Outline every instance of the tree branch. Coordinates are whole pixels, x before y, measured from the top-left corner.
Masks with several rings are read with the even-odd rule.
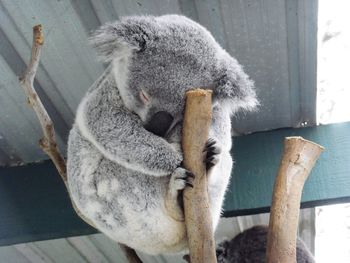
[[[304,184],[311,170],[324,148],[317,144],[306,140],[301,137],[286,137],[284,143],[284,150],[279,170],[275,182],[270,217],[267,247],[267,263],[296,263],[296,245],[297,231],[300,207],[301,196]]]
[[[66,163],[57,146],[54,127],[53,123],[38,95],[34,87],[34,82],[40,59],[42,47],[44,43],[44,38],[42,32],[42,25],[37,25],[33,27],[33,42],[31,56],[28,67],[23,75],[19,78],[20,84],[26,95],[29,104],[33,109],[37,116],[41,126],[44,136],[39,141],[40,146],[53,162],[61,177],[68,191],[66,168]],[[85,222],[94,227],[93,223],[82,215],[73,202],[72,203],[73,207],[76,212]]]
[[[42,46],[44,43],[44,38],[42,32],[42,25],[37,25],[33,27],[33,42],[30,61],[25,73],[19,78],[20,84],[25,93],[29,103],[35,112],[39,120],[44,136],[39,141],[40,146],[53,162],[61,177],[69,193],[67,181],[66,163],[57,146],[54,127],[53,123],[38,95],[34,87],[34,81],[39,63],[40,59]],[[125,253],[126,257],[130,263],[142,263],[134,250],[124,245],[120,245],[120,249]],[[73,208],[79,217],[88,224],[95,228],[94,224],[79,211],[72,199],[71,200]]]
[[[41,49],[44,42],[44,39],[42,33],[42,25],[37,25],[33,27],[33,43],[30,61],[28,66],[24,74],[20,79],[20,85],[24,90],[27,97],[29,103],[35,112],[38,118],[42,128],[44,136],[39,142],[40,147],[48,154],[54,163],[65,184],[67,180],[65,160],[60,153],[55,139],[55,132],[53,124],[47,112],[35,90],[33,85],[35,77],[39,63],[41,53]]]
[[[184,204],[185,220],[187,231],[189,246],[191,263],[212,263],[216,262],[215,243],[213,235],[212,217],[210,212],[207,181],[206,170],[204,162],[204,155],[203,150],[208,139],[209,128],[211,124],[212,112],[211,95],[212,91],[198,89],[186,92],[186,105],[184,118],[182,146],[184,153],[184,164],[185,168],[191,171],[195,176],[193,187],[186,187],[183,194]]]

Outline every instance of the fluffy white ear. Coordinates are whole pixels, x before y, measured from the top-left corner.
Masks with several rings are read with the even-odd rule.
[[[121,58],[127,50],[135,50],[136,52],[140,52],[144,50],[146,46],[146,43],[149,39],[150,33],[148,29],[147,22],[147,17],[129,17],[113,23],[108,23],[102,26],[94,32],[90,38],[90,43],[96,50],[100,59],[105,62],[109,62],[116,58]]]
[[[217,76],[216,82],[213,89],[214,96],[218,101],[218,103],[224,104],[231,114],[233,114],[241,110],[246,111],[251,111],[256,110],[257,106],[259,106],[255,90],[254,83],[244,71],[242,67],[237,60],[232,57],[225,51],[220,54],[221,58],[221,64],[218,72],[216,73],[218,77]]]
[[[253,81],[251,81],[245,74],[240,76],[235,76],[230,79],[229,77],[225,75],[218,81],[213,90],[214,98],[218,100],[217,102],[224,106],[228,111],[229,109],[230,114],[234,114],[239,111],[252,111],[256,110],[259,105],[256,95]]]

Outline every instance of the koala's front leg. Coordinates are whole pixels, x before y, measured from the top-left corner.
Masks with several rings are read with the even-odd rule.
[[[183,221],[184,219],[182,196],[181,193],[186,186],[193,187],[193,182],[194,176],[191,172],[181,167],[179,167],[172,173],[166,194],[165,205],[168,212],[171,217],[178,221]]]
[[[180,164],[182,160],[182,155],[178,152],[164,139],[151,133],[144,128],[139,117],[128,110],[122,103],[116,88],[105,85],[93,91],[84,98],[78,109],[76,121],[81,134],[87,139],[107,158],[127,168],[150,175],[159,176],[164,176],[173,172]]]
[[[193,181],[196,177],[191,172],[181,167],[179,167],[172,173],[167,191],[167,197],[166,195],[165,205],[168,212],[171,217],[178,221],[183,221],[184,219],[183,209],[182,192],[186,186],[193,187]],[[214,166],[219,162],[219,155],[221,151],[220,147],[218,145],[214,139],[209,139],[207,142],[203,151],[205,153],[203,161],[205,163],[207,171],[207,176],[210,176],[211,171]]]

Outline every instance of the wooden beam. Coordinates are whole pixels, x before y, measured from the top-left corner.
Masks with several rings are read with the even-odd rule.
[[[258,213],[269,211],[273,186],[280,160],[284,137],[291,136],[300,136],[323,145],[326,149],[315,166],[305,185],[302,198],[302,207],[307,207],[344,202],[350,202],[350,123],[341,123],[314,128],[292,129],[284,129],[253,134],[234,138],[234,146],[233,153],[235,161],[234,173],[226,199],[224,207],[224,216],[233,216]],[[4,167],[0,169],[0,245],[4,245],[96,233],[94,229],[87,225],[75,214],[63,183],[51,161],[16,167]]]
[[[55,167],[51,161],[44,161],[46,162],[16,167],[0,168],[0,245],[8,245],[33,241],[59,238],[96,233],[97,231],[85,223],[77,216],[72,207],[66,188]]]

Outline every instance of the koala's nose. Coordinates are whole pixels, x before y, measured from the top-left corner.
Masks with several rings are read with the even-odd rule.
[[[169,113],[165,111],[160,111],[156,113],[155,113],[145,126],[145,129],[159,136],[164,137],[166,133],[170,127],[174,119],[172,115]]]

